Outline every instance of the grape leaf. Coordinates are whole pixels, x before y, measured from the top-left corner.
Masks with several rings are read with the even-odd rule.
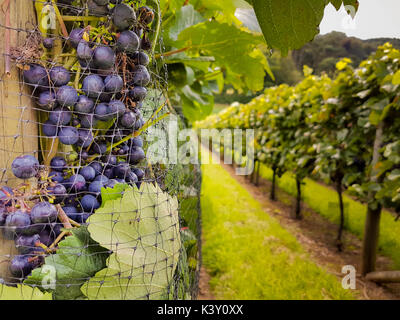
[[[132,187],[126,190],[122,199],[106,202],[105,206],[96,211],[89,219],[89,225],[88,229],[92,237],[102,245],[113,252],[107,261],[107,268],[100,271],[80,288],[89,299],[99,299],[103,300],[114,299],[161,299],[173,276],[181,250],[181,243],[179,231],[178,204],[177,199],[170,196],[162,191],[159,186],[155,186],[150,183],[142,183],[140,190]]]
[[[256,15],[264,35],[266,41],[269,46],[280,49],[285,56],[288,52],[288,50],[301,48],[305,44],[313,39],[319,32],[319,25],[323,17],[325,7],[328,2],[325,0],[307,0],[303,1],[295,0],[254,0],[252,1]],[[358,6],[356,0],[332,0],[331,2],[338,10],[343,2],[346,5],[353,5],[356,9]]]
[[[256,47],[263,42],[262,37],[253,34],[240,29],[235,26],[224,23],[219,23],[215,21],[208,21],[196,25],[186,29],[179,34],[178,40],[184,42],[183,46],[189,48],[187,54],[190,56],[206,55],[215,57],[217,62],[220,67],[226,70],[227,81],[233,84],[236,88],[241,87],[242,84],[251,90],[256,91],[262,90],[264,85],[265,68],[266,64],[264,55],[254,55],[254,52],[260,51]]]
[[[191,4],[184,6],[176,13],[175,22],[175,23],[169,30],[169,35],[172,40],[176,41],[180,32],[189,27],[197,24],[204,21],[205,19],[195,10]]]
[[[53,296],[49,293],[45,293],[41,292],[38,288],[34,288],[30,286],[26,285],[19,285],[16,287],[11,287],[1,284],[0,285],[0,300],[51,300]]]
[[[97,272],[105,267],[105,263],[108,256],[108,250],[101,247],[96,242],[91,239],[86,227],[73,230],[73,235],[67,237],[59,243],[57,253],[49,256],[45,258],[45,264],[40,268],[34,270],[31,275],[25,281],[25,283],[37,285],[41,288],[54,291],[43,287],[45,284],[50,286],[52,279],[49,278],[49,271],[55,269],[55,283],[54,298],[58,300],[67,300],[84,298],[80,290],[80,286],[89,278]]]

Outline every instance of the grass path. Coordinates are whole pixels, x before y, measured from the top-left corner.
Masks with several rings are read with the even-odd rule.
[[[339,222],[339,207],[337,194],[334,190],[320,184],[310,179],[305,179],[305,184],[302,188],[303,200],[309,207],[332,222],[338,224]],[[400,222],[395,222],[392,214],[384,210],[382,214],[380,227],[379,250],[380,253],[391,258],[394,263],[393,268],[400,269]],[[349,231],[357,236],[361,239],[363,234],[366,214],[367,209],[365,205],[352,199],[348,196],[344,196],[345,212],[345,228]],[[296,183],[291,174],[287,173],[277,180],[277,186],[294,197],[296,194]],[[260,171],[260,176],[265,179],[272,180],[272,170],[262,164]]]
[[[257,201],[226,171],[219,165],[203,165],[202,203],[203,236],[205,241],[203,249],[203,262],[212,278],[210,284],[216,299],[350,299],[354,298],[349,291],[342,289],[341,285],[337,278],[321,268],[314,263],[293,235],[283,228],[276,219],[268,215]]]

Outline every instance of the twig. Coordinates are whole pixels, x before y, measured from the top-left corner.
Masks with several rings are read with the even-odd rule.
[[[65,229],[71,229],[73,228],[70,222],[68,217],[62,208],[60,204],[57,204],[56,207],[58,211],[58,217],[59,219],[62,223]]]

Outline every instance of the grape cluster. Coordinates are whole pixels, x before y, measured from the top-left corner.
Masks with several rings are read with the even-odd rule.
[[[15,240],[19,253],[11,262],[10,270],[15,278],[24,278],[35,268],[43,263],[44,257],[57,248],[54,244],[66,223],[60,219],[60,214],[76,225],[86,223],[87,218],[101,206],[101,188],[114,188],[119,182],[139,186],[145,177],[145,172],[136,165],[146,158],[140,133],[145,123],[140,110],[147,93],[146,87],[152,80],[147,68],[150,59],[146,52],[151,46],[148,38],[149,25],[154,19],[154,12],[148,7],[135,8],[118,0],[89,0],[87,4],[91,15],[109,15],[109,37],[105,39],[97,33],[92,33],[90,27],[77,27],[71,30],[64,44],[76,57],[78,62],[75,66],[80,72],[73,72],[60,65],[47,61],[31,64],[23,72],[24,82],[31,86],[38,106],[48,117],[41,125],[41,131],[44,136],[57,139],[60,143],[73,149],[76,158],[52,157],[49,168],[40,165],[37,159],[29,155],[20,156],[12,162],[12,171],[17,178],[26,179],[36,177],[37,183],[33,191],[19,188],[11,189],[7,187],[0,188],[0,225],[6,238]],[[43,48],[51,49],[54,45],[54,38],[43,38]],[[72,2],[65,0],[60,2],[68,5]]]

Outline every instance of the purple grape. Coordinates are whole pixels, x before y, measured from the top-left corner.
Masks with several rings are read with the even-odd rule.
[[[29,260],[29,256],[27,255],[17,255],[12,258],[9,268],[9,269],[12,275],[17,278],[24,278],[29,275],[32,271],[34,267],[34,266]]]
[[[114,178],[113,167],[107,167],[109,168],[105,169],[103,175],[107,177],[108,179],[112,179]]]
[[[93,162],[89,164],[92,168],[93,167],[96,173],[96,175],[98,175],[102,173],[103,169],[102,163],[101,165],[99,162]]]
[[[106,46],[98,46],[98,47],[94,49],[94,53],[93,60],[96,67],[100,69],[106,69],[106,70],[110,69],[114,66],[116,57],[114,52],[110,47]]]
[[[136,16],[135,12],[132,7],[131,7],[126,4],[121,3],[116,5],[113,10],[112,20],[117,29],[121,30],[125,30],[129,28],[131,26],[135,24],[136,20]]]
[[[141,169],[137,168],[133,168],[132,170],[136,175],[139,181],[143,180],[144,176],[145,176],[145,172]]]
[[[104,184],[100,181],[93,181],[89,186],[88,191],[96,195],[96,196],[101,194],[101,190],[104,186]]]
[[[97,154],[102,155],[106,153],[108,148],[106,143],[102,142],[94,142],[89,150],[94,153],[92,154]]]
[[[84,177],[86,181],[90,181],[94,180],[96,176],[96,172],[94,168],[91,166],[87,166],[80,169],[79,173]]]
[[[42,126],[43,134],[48,137],[56,137],[58,134],[58,129],[57,125],[55,125],[49,120],[46,121],[46,122],[42,124]]]
[[[20,210],[19,210],[7,215],[6,221],[5,222],[5,226],[7,233],[15,235],[18,234],[24,234],[27,229],[31,224],[31,220],[30,215]]]
[[[15,242],[16,246],[17,249],[20,254],[28,254],[38,249],[35,245],[36,243],[40,241],[40,235],[36,234],[31,236],[26,236],[22,235],[18,237],[17,238]]]
[[[56,156],[51,159],[50,164],[51,169],[55,171],[59,171],[61,172],[66,169],[67,169],[67,164],[66,160],[62,157],[58,156]]]
[[[53,200],[55,204],[61,203],[67,194],[67,191],[64,185],[60,184],[57,184],[57,185],[49,187],[48,188],[47,190],[49,194],[50,195],[54,197],[56,198]]]
[[[116,100],[112,100],[109,104],[110,113],[116,117],[122,117],[125,113],[126,109],[127,110],[125,105],[122,101]]]
[[[86,194],[83,198],[82,197],[81,204],[82,208],[87,212],[92,213],[92,212],[100,207],[100,203],[99,202],[96,198],[95,196]]]
[[[66,85],[61,87],[60,87],[57,92],[57,102],[63,107],[71,107],[75,105],[78,100],[78,94],[75,88]]]
[[[104,88],[104,84],[102,78],[97,75],[93,74],[88,76],[83,80],[82,86],[82,90],[89,98],[98,99],[100,95]]]
[[[128,157],[128,162],[131,164],[135,165],[137,164],[144,159],[145,159],[145,154],[142,148],[135,146],[133,146],[130,151]]]
[[[135,102],[139,102],[145,99],[145,98],[147,94],[147,89],[144,87],[139,86],[135,86],[131,91],[130,89],[129,95],[131,99]]]
[[[79,211],[76,206],[65,206],[62,208],[63,210],[69,218],[75,221],[79,220],[78,219],[78,216],[80,212]]]
[[[119,121],[120,125],[124,127],[125,128],[133,128],[135,124],[136,120],[136,116],[134,112],[130,111],[126,111],[122,116]]]
[[[141,65],[137,65],[134,70],[133,73],[133,84],[136,86],[140,86],[144,87],[150,83],[151,79],[151,77],[146,67]]]
[[[104,81],[104,87],[105,91],[113,93],[117,93],[121,91],[124,85],[123,80],[120,75],[108,75]]]
[[[137,51],[133,53],[132,56],[134,64],[136,64],[146,66],[149,64],[149,57],[145,52],[139,51]]]
[[[134,172],[130,170],[128,173],[128,174],[125,179],[127,181],[125,182],[136,183],[138,182],[138,178]]]
[[[67,181],[67,184],[71,191],[76,192],[78,192],[77,193],[85,190],[86,188],[86,181],[84,177],[80,174],[74,174],[76,175],[72,175]]]
[[[56,101],[56,97],[54,93],[55,92],[48,91],[44,91],[39,94],[39,98],[37,103],[42,109],[50,111],[51,110],[55,107],[57,103]]]
[[[83,40],[81,40],[78,45],[77,50],[77,56],[79,60],[84,61],[91,61],[94,52],[92,50],[87,42]]]
[[[81,127],[85,128],[90,129],[96,126],[98,121],[94,116],[94,114],[86,114],[81,117]]]
[[[68,70],[61,66],[56,66],[51,69],[49,75],[50,73],[50,79],[54,86],[59,87],[60,87],[64,86],[68,84],[71,78],[70,72]]]
[[[49,116],[49,120],[52,124],[60,126],[63,125],[68,125],[72,118],[72,116],[71,111],[67,108],[58,107],[51,111]]]
[[[114,188],[116,184],[117,185],[119,182],[115,179],[110,179],[108,183],[107,183],[105,187],[108,188]]]
[[[92,112],[94,108],[94,103],[91,99],[84,95],[80,95],[78,100],[76,104],[75,103],[74,111],[80,113],[86,114],[88,113],[92,113]]]
[[[51,235],[50,230],[49,230],[45,228],[39,233],[40,241],[43,244],[47,246],[50,246],[54,241],[55,240],[53,236]]]
[[[102,183],[104,185],[108,183],[109,179],[104,175],[101,174],[97,176],[96,177],[94,180],[94,181],[98,181]]]
[[[82,39],[84,32],[84,30],[80,28],[72,29],[69,35],[69,43],[72,47],[76,49],[78,47],[79,43]]]
[[[142,148],[143,148],[143,138],[139,136],[137,137],[135,137],[130,140],[130,144],[131,148],[132,146],[136,146]]]
[[[123,179],[127,178],[126,177],[129,173],[131,169],[129,164],[125,162],[121,162],[115,167],[114,168],[114,173],[115,177]]]
[[[43,41],[43,46],[47,49],[52,49],[54,45],[54,38],[44,38]]]
[[[60,183],[64,182],[64,176],[62,172],[55,171],[51,171],[49,174],[49,178],[54,182],[56,182]]]
[[[140,44],[140,40],[138,36],[134,32],[130,30],[126,30],[126,31],[121,32],[116,44],[116,46],[117,50],[121,52],[125,52],[128,54],[134,54],[139,48]]]
[[[107,155],[102,158],[103,162],[104,164],[105,162],[106,167],[113,166],[117,165],[117,157],[113,155],[109,155],[111,154]]]
[[[148,7],[147,6],[143,6],[138,9],[138,19],[143,23],[147,25],[153,22],[154,18],[154,11]]]
[[[45,202],[40,202],[38,203],[32,208],[30,217],[33,223],[38,224],[42,224],[54,222],[56,221],[58,214],[58,212],[55,206],[49,203],[44,201]]]
[[[94,139],[93,135],[91,130],[83,129],[78,129],[78,133],[79,137],[78,145],[84,148],[85,148],[89,147],[92,143]]]
[[[113,119],[113,115],[112,115],[108,104],[104,103],[99,103],[95,108],[94,113],[96,118],[101,121],[108,121],[112,119]]]
[[[58,135],[58,137],[61,143],[65,145],[75,145],[79,140],[79,135],[78,130],[74,127],[62,127],[59,132]]]
[[[23,179],[28,179],[33,177],[37,175],[39,168],[39,164],[38,160],[34,157],[30,155],[23,155],[14,159],[11,166],[13,174],[18,178]]]
[[[24,70],[23,75],[24,81],[28,84],[36,86],[40,86],[45,87],[49,85],[47,72],[45,68],[39,65],[35,64],[31,64],[29,70]]]

